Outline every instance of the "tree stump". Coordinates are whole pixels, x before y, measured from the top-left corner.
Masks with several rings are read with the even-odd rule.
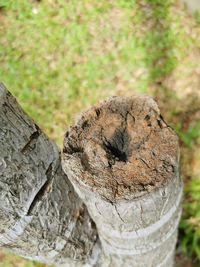
[[[58,148],[24,112],[10,93],[0,83],[0,246],[27,258],[64,267],[70,266],[99,267],[169,267],[173,266],[178,224],[181,213],[182,182],[179,176],[179,152],[178,139],[173,129],[169,127],[162,117],[155,101],[147,96],[135,96],[128,98],[115,97],[86,111],[77,123],[65,136],[62,160],[63,168],[68,177],[62,172],[60,153]]]
[[[127,98],[114,97],[109,100],[89,109],[66,134],[64,141],[63,158],[62,162],[63,168],[79,196],[87,206],[89,213],[96,224],[103,250],[103,254],[97,266],[130,267],[171,267],[174,263],[174,255],[177,238],[177,229],[181,214],[182,184],[179,174],[179,148],[177,135],[171,127],[166,123],[161,115],[157,105],[151,97],[145,96],[135,96]]]

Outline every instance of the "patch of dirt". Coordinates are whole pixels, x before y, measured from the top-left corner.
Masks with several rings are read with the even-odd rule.
[[[199,263],[196,262],[190,258],[185,255],[185,254],[179,252],[176,254],[175,263],[175,267],[199,267]]]
[[[117,34],[123,26],[123,22],[127,20],[125,18],[124,20],[125,13],[121,10],[116,8],[112,8],[108,13],[102,14],[102,16],[98,18],[98,24],[96,20],[90,23],[89,26],[90,34],[94,37],[92,43],[91,48],[96,55],[102,55],[106,53],[110,52],[114,49],[116,49],[117,43],[113,38],[112,39],[111,33]]]
[[[168,88],[171,88],[175,93],[179,99],[182,99],[186,97],[191,94],[196,94],[196,98],[200,98],[200,65],[198,60],[196,59],[200,59],[200,48],[195,47],[197,49],[193,49],[191,54],[188,55],[177,67],[170,75],[163,80],[163,85]]]
[[[1,250],[0,253],[0,261],[1,263],[4,259],[5,257],[5,255]]]

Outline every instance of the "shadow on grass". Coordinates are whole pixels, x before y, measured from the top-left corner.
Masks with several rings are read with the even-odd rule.
[[[200,183],[192,167],[198,160],[200,165],[200,136],[200,99],[199,94],[192,92],[182,97],[178,96],[173,88],[166,88],[165,79],[171,75],[179,63],[176,56],[175,50],[178,42],[177,37],[171,26],[171,23],[173,15],[170,9],[173,0],[168,0],[164,1],[158,0],[146,0],[139,3],[142,21],[147,26],[143,37],[143,44],[146,50],[145,64],[149,71],[149,83],[158,102],[162,112],[165,116],[167,120],[177,132],[180,138],[181,154],[181,174],[185,183],[185,192],[184,209],[179,234],[179,241],[178,245],[182,247],[186,253],[194,258],[195,266],[200,266],[200,216],[198,215],[200,211],[200,197],[197,188],[200,188]],[[199,150],[199,156],[196,155]],[[193,265],[185,265],[188,266],[193,266]]]

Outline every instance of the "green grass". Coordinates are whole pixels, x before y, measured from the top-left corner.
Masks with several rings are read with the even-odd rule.
[[[189,126],[190,127],[186,130],[188,131],[183,131],[183,126],[181,124],[177,124],[176,126],[176,130],[178,134],[180,139],[184,144],[184,145],[190,149],[192,149],[194,146],[195,142],[199,142],[200,130],[200,120],[193,125]]]
[[[177,131],[180,137],[182,150],[182,172],[186,185],[186,194],[184,208],[184,214],[181,224],[181,238],[182,246],[186,252],[200,259],[199,247],[200,237],[200,226],[199,217],[200,207],[198,203],[200,172],[199,168],[200,162],[200,118],[199,109],[198,80],[199,74],[195,72],[200,68],[200,61],[191,59],[194,53],[198,53],[200,46],[200,17],[196,13],[194,18],[190,17],[183,8],[179,6],[175,0],[121,0],[113,1],[101,0],[60,0],[56,1],[50,0],[41,1],[31,0],[0,0],[0,79],[16,97],[25,110],[42,128],[45,132],[61,146],[64,132],[82,111],[95,103],[112,95],[129,95],[138,92],[147,93],[156,97],[167,120]],[[0,264],[4,267],[14,266],[9,262],[12,257],[4,255],[3,260]],[[30,262],[22,261],[17,266],[37,266]],[[185,93],[191,87],[189,96]]]
[[[186,196],[188,201],[184,203],[184,209],[183,218],[180,225],[180,229],[183,230],[184,236],[182,240],[182,247],[185,252],[192,256],[192,255],[196,254],[197,257],[200,258],[200,204],[200,181],[198,176],[197,178],[190,181],[185,189],[185,198]]]
[[[60,127],[67,123],[72,121],[72,117],[88,106],[94,103],[100,98],[104,98],[115,93],[116,80],[120,79],[125,88],[128,83],[128,89],[134,89],[128,82],[131,78],[133,71],[144,65],[142,58],[145,56],[145,49],[137,45],[139,39],[130,33],[131,10],[136,4],[125,6],[121,0],[112,6],[105,1],[101,3],[89,1],[69,1],[67,5],[64,1],[59,1],[59,4],[55,4],[51,1],[46,1],[39,3],[33,3],[21,0],[20,4],[15,1],[6,1],[3,6],[3,11],[5,23],[2,27],[3,34],[1,54],[2,60],[0,75],[6,84],[18,98],[28,113],[32,115],[42,127],[58,141],[61,137]],[[116,28],[114,15],[115,10],[119,10],[121,18],[120,28]],[[55,116],[60,128],[52,126]],[[139,84],[144,82],[144,76],[136,82],[140,88]],[[105,23],[107,19],[112,23]]]
[[[23,259],[19,257],[11,254],[7,254],[0,252],[0,267],[47,267],[47,266],[43,264],[30,261],[22,260]]]

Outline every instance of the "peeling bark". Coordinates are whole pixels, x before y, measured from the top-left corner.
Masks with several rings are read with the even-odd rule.
[[[100,250],[97,240],[98,238],[95,225],[89,216],[86,208],[83,203],[77,195],[61,168],[60,153],[57,147],[22,110],[12,95],[11,95],[1,83],[0,88],[0,246],[27,258],[36,260],[50,264],[54,264],[66,266],[82,266],[89,261],[95,262]]]
[[[97,265],[107,267],[129,266],[136,267],[169,267],[173,266],[178,224],[181,214],[182,182],[179,176],[179,150],[178,139],[174,131],[167,124],[162,117],[156,103],[148,96],[135,96],[130,98],[123,98],[115,97],[85,112],[75,126],[66,133],[63,152],[63,168],[78,194],[86,205],[91,216],[96,224],[104,253]]]

